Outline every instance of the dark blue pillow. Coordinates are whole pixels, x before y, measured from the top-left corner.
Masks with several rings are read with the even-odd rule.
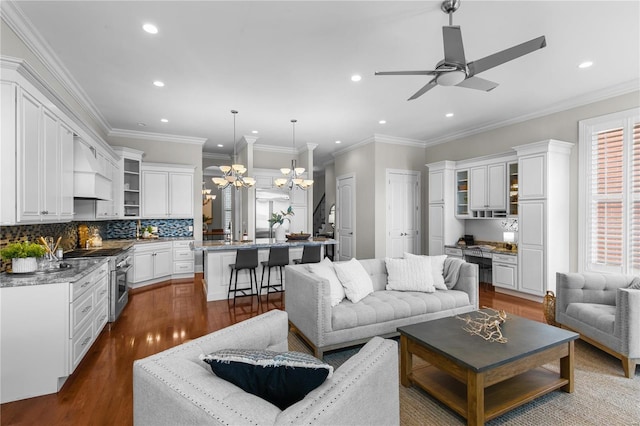
[[[282,353],[262,350],[226,349],[206,355],[199,356],[203,361],[209,364],[215,375],[232,383],[249,393],[253,394],[270,402],[283,410],[301,400],[311,391],[323,383],[327,377],[332,375],[333,367],[310,355],[298,352],[286,352]]]

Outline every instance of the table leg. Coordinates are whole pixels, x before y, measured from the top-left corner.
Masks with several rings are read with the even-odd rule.
[[[565,392],[570,393],[574,393],[574,341],[568,342],[568,355],[560,359],[560,377],[568,380],[567,384],[561,388]]]
[[[468,370],[467,375],[467,424],[471,426],[484,425],[485,410],[484,391],[485,373],[478,373]]]
[[[407,337],[401,334],[400,340],[401,349],[400,353],[401,355],[400,363],[401,361],[400,370],[400,380],[401,384],[405,387],[410,387],[409,376],[412,370],[412,355],[409,351],[409,342]]]

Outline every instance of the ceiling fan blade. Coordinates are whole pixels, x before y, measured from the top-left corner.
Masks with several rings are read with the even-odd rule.
[[[542,36],[504,50],[475,61],[469,62],[467,65],[469,69],[469,76],[475,75],[502,64],[522,56],[533,52],[546,46],[546,41],[545,36]]]
[[[402,71],[380,72],[375,72],[375,75],[434,75],[438,72],[434,70],[427,70],[423,71]]]
[[[460,26],[443,26],[444,56],[444,62],[447,64],[456,64],[464,67],[466,63]]]
[[[456,86],[479,90],[488,91],[487,92],[492,90],[500,84],[488,80],[473,76],[467,78],[460,83],[456,85]]]
[[[424,86],[412,96],[407,100],[413,100],[421,96],[428,91],[437,85],[436,80],[435,78],[428,83]]]

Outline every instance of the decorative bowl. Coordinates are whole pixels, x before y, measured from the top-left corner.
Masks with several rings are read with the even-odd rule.
[[[287,240],[297,240],[295,241],[302,240],[307,240],[310,236],[310,234],[302,233],[292,233],[287,235]]]

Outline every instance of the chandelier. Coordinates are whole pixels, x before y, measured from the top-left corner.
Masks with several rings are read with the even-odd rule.
[[[203,206],[207,205],[211,201],[216,199],[216,195],[215,194],[211,194],[212,189],[207,189],[204,182],[202,182],[203,189],[202,190],[202,204]]]
[[[275,179],[274,182],[278,188],[286,187],[291,190],[296,187],[305,190],[311,186],[314,181],[310,179],[304,179],[300,176],[305,172],[305,169],[301,167],[296,167],[296,159],[294,158],[291,162],[291,168],[281,168],[280,171],[286,177]],[[295,155],[295,127],[296,119],[292,119],[291,121],[293,128],[292,150]]]
[[[234,129],[233,137],[234,143],[234,147],[233,164],[230,166],[226,165],[220,166],[220,169],[223,173],[223,177],[215,177],[211,179],[220,189],[224,189],[231,185],[238,189],[242,187],[248,188],[255,185],[255,179],[247,176],[243,176],[247,170],[245,166],[241,164],[237,164],[236,151],[236,114],[239,112],[235,110],[230,110],[233,115]]]

